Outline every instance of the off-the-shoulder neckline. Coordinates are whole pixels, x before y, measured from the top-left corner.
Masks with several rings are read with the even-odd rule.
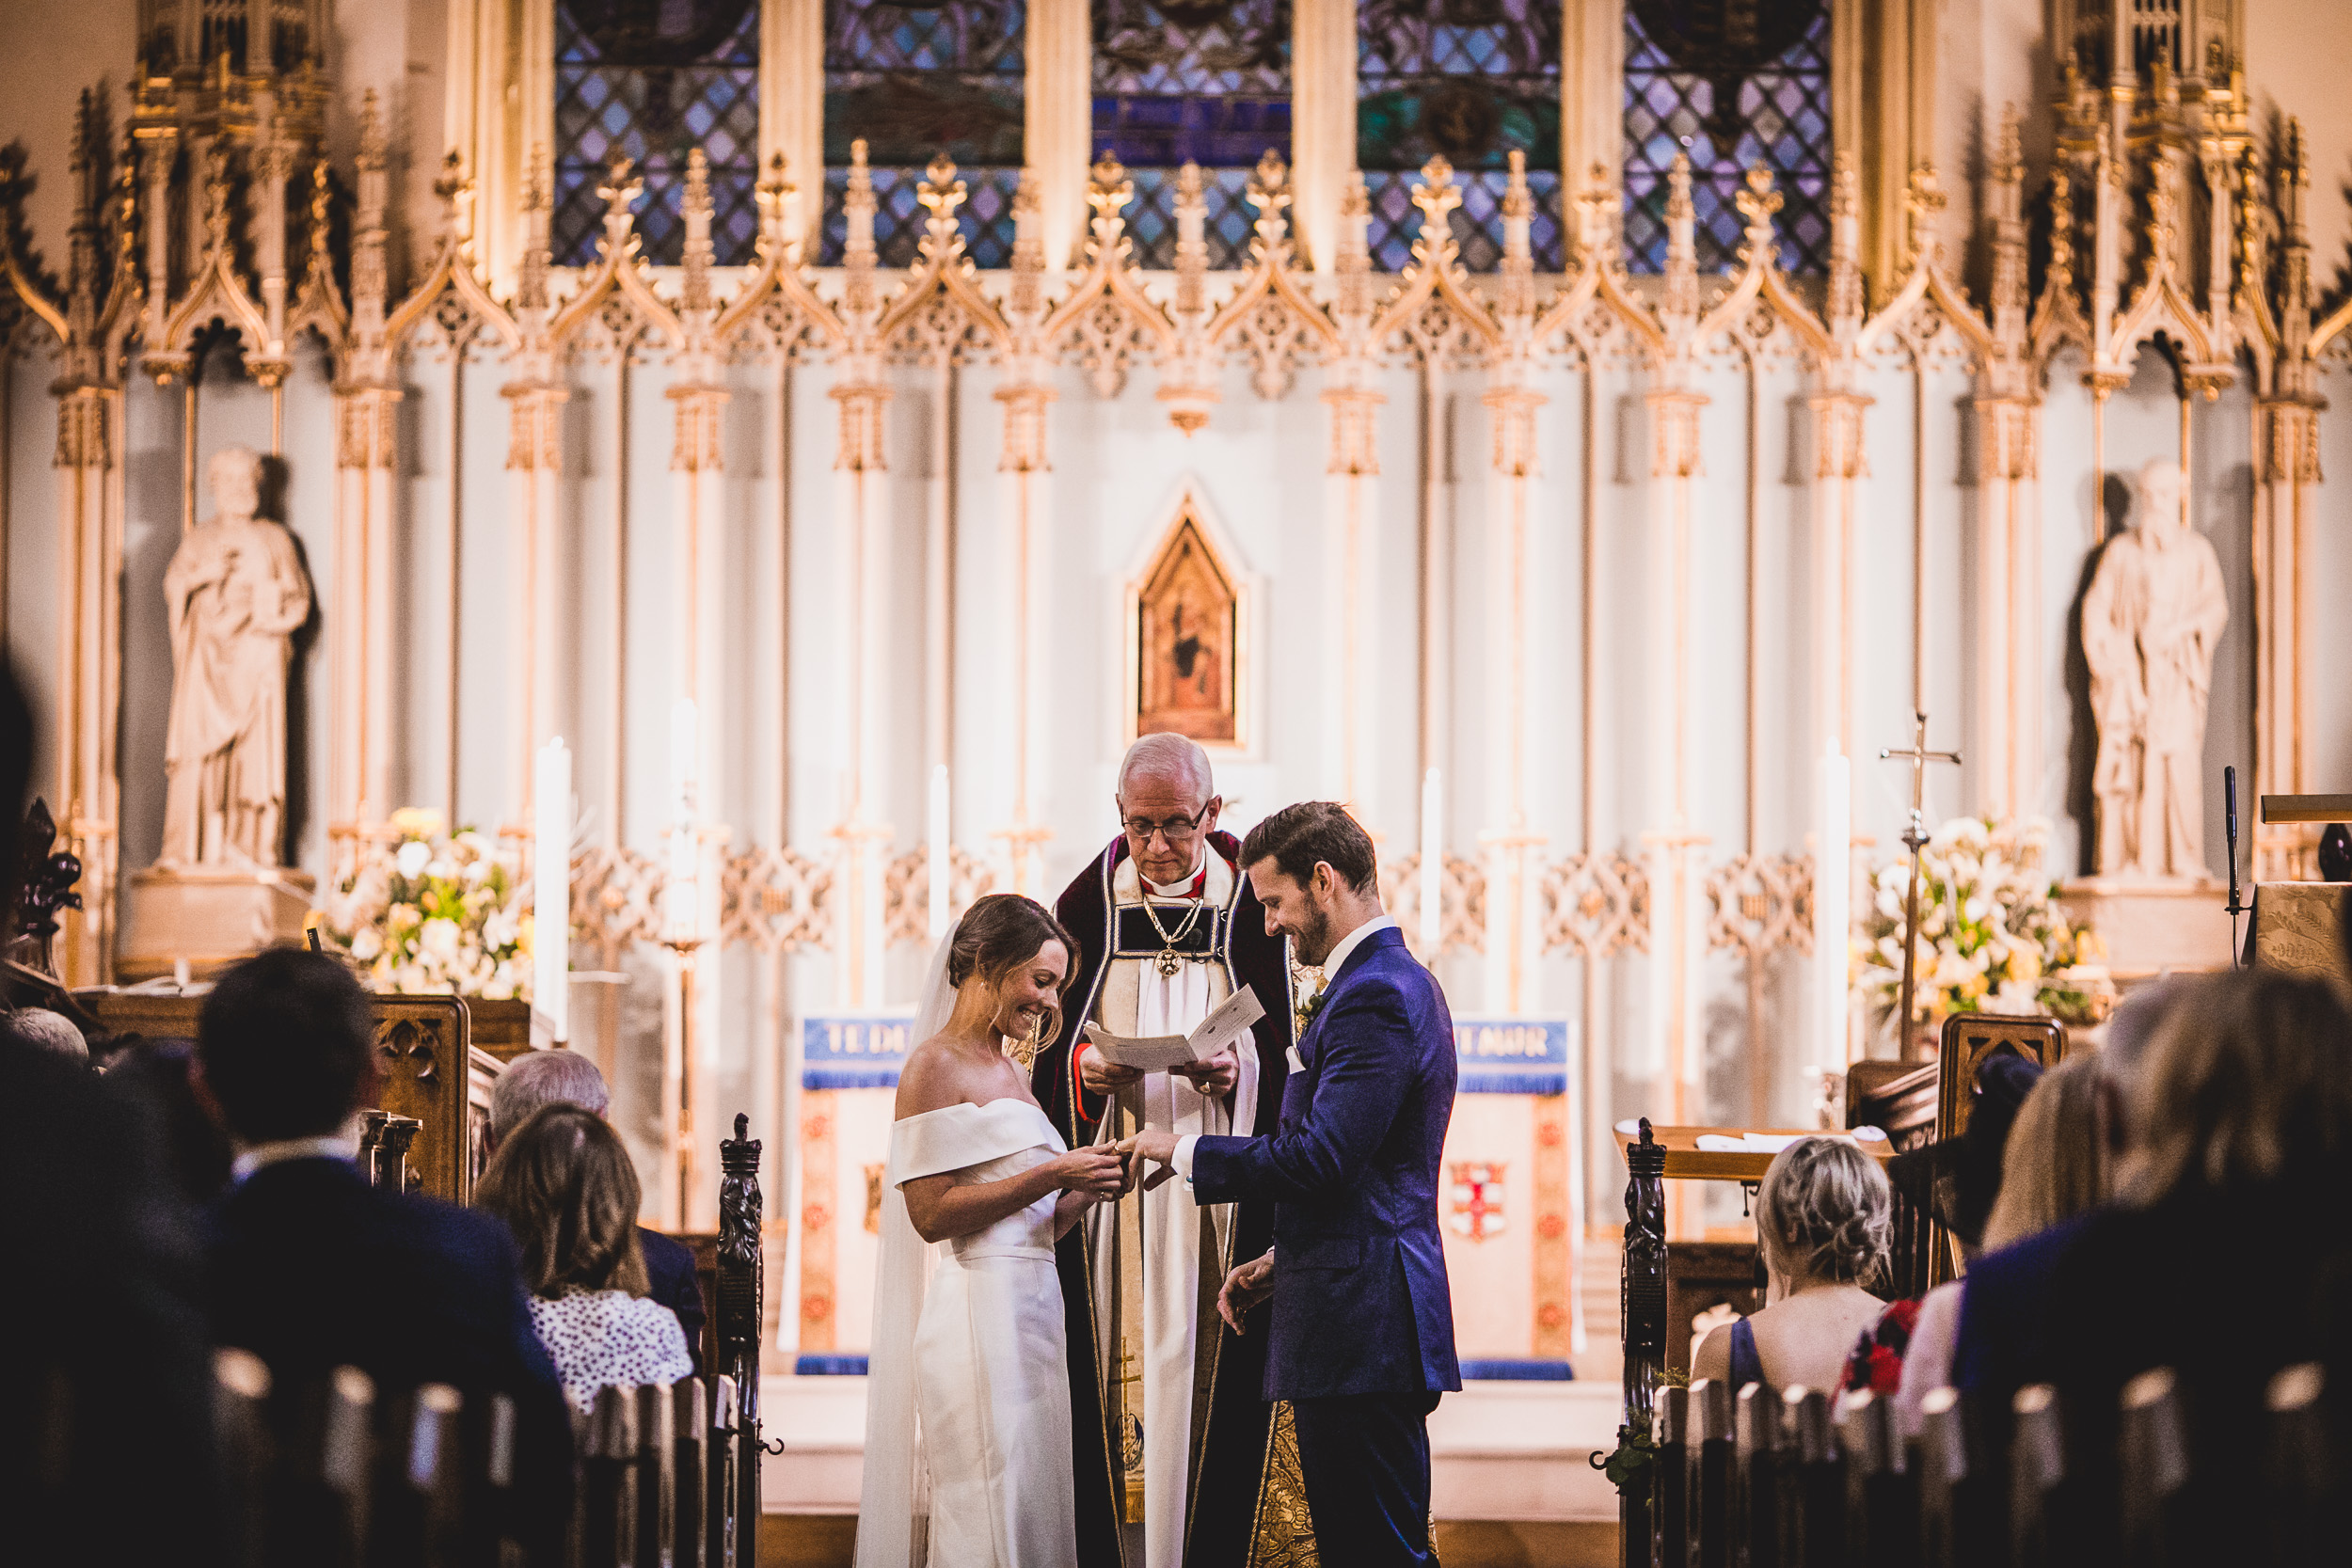
[[[949,1105],[902,1117],[894,1118],[894,1126],[961,1110],[986,1112],[998,1105],[1014,1105],[1030,1110],[1041,1117],[1046,1116],[1041,1107],[1034,1101],[1011,1096],[1004,1096],[983,1102],[959,1101]]]

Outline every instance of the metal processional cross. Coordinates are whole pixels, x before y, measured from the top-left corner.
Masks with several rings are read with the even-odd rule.
[[[1931,752],[1926,749],[1927,715],[1924,710],[1915,710],[1914,746],[1909,749],[1882,749],[1880,760],[1900,758],[1911,762],[1913,776],[1909,819],[1901,841],[1911,851],[1912,859],[1905,918],[1905,940],[1900,997],[1900,1033],[1898,1046],[1904,1059],[1909,1059],[1916,978],[1916,944],[1920,917],[1919,904],[1923,848],[1929,838],[1924,818],[1924,782],[1926,766],[1932,761],[1959,765],[1963,759],[1958,752]]]

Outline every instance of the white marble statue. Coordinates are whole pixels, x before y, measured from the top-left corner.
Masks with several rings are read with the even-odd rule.
[[[2216,648],[2230,616],[2219,563],[2212,543],[2187,525],[2183,501],[2185,476],[2176,463],[2157,459],[2140,472],[2137,525],[2108,542],[2083,604],[2082,636],[2098,740],[2093,780],[2098,823],[2096,871],[2105,876],[2201,879],[2208,875],[2201,852],[2201,768],[2208,697]]]
[[[311,589],[291,533],[278,521],[259,517],[261,459],[248,448],[230,447],[215,453],[207,471],[216,511],[184,535],[164,577],[175,671],[167,743],[167,795],[162,862],[170,864],[280,864],[287,769],[287,698],[293,635],[311,614]]]

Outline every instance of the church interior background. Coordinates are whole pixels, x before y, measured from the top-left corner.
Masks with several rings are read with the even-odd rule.
[[[1907,822],[1915,725],[1965,761],[1926,771],[1927,818],[2046,824],[2038,869],[2107,941],[2080,958],[2119,983],[2225,956],[2220,768],[2255,792],[2340,789],[2352,773],[2351,625],[2323,608],[2352,577],[2352,532],[2321,475],[2352,434],[2352,30],[2329,4],[2284,0],[86,0],[72,14],[17,0],[0,56],[0,539],[7,651],[48,718],[38,780],[87,876],[59,958],[76,985],[169,974],[136,898],[163,849],[172,645],[163,579],[220,448],[261,451],[317,595],[291,674],[284,886],[335,893],[403,809],[477,830],[545,881],[548,824],[569,822],[569,965],[568,1022],[616,1079],[616,1116],[669,1222],[708,1226],[709,1183],[679,1213],[675,1138],[746,1112],[767,1141],[773,1406],[803,1457],[769,1497],[818,1512],[854,1495],[857,1389],[893,1066],[929,943],[981,891],[1056,892],[1115,831],[1111,774],[1134,734],[1172,727],[1209,746],[1233,830],[1296,798],[1346,800],[1379,844],[1384,892],[1463,1022],[1448,1241],[1464,1354],[1487,1370],[1477,1444],[1438,1424],[1439,1513],[1549,1519],[1603,1508],[1554,1404],[1586,1386],[1612,1413],[1619,1120],[1808,1127],[1850,1060],[1902,1048],[1851,944]],[[2176,463],[2227,599],[2201,756],[2203,876],[2098,877],[2085,594],[2151,460]],[[2311,831],[2262,830],[2249,868],[2280,875],[2313,853]],[[1737,1233],[1737,1192],[1676,1212],[1678,1234]],[[537,790],[561,736],[578,812],[549,817]]]

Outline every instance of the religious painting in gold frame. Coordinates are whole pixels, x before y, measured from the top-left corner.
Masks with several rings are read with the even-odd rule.
[[[1245,745],[1244,681],[1246,617],[1243,590],[1212,544],[1200,515],[1188,498],[1131,594],[1129,736],[1161,732],[1179,733],[1206,745],[1237,748]]]

